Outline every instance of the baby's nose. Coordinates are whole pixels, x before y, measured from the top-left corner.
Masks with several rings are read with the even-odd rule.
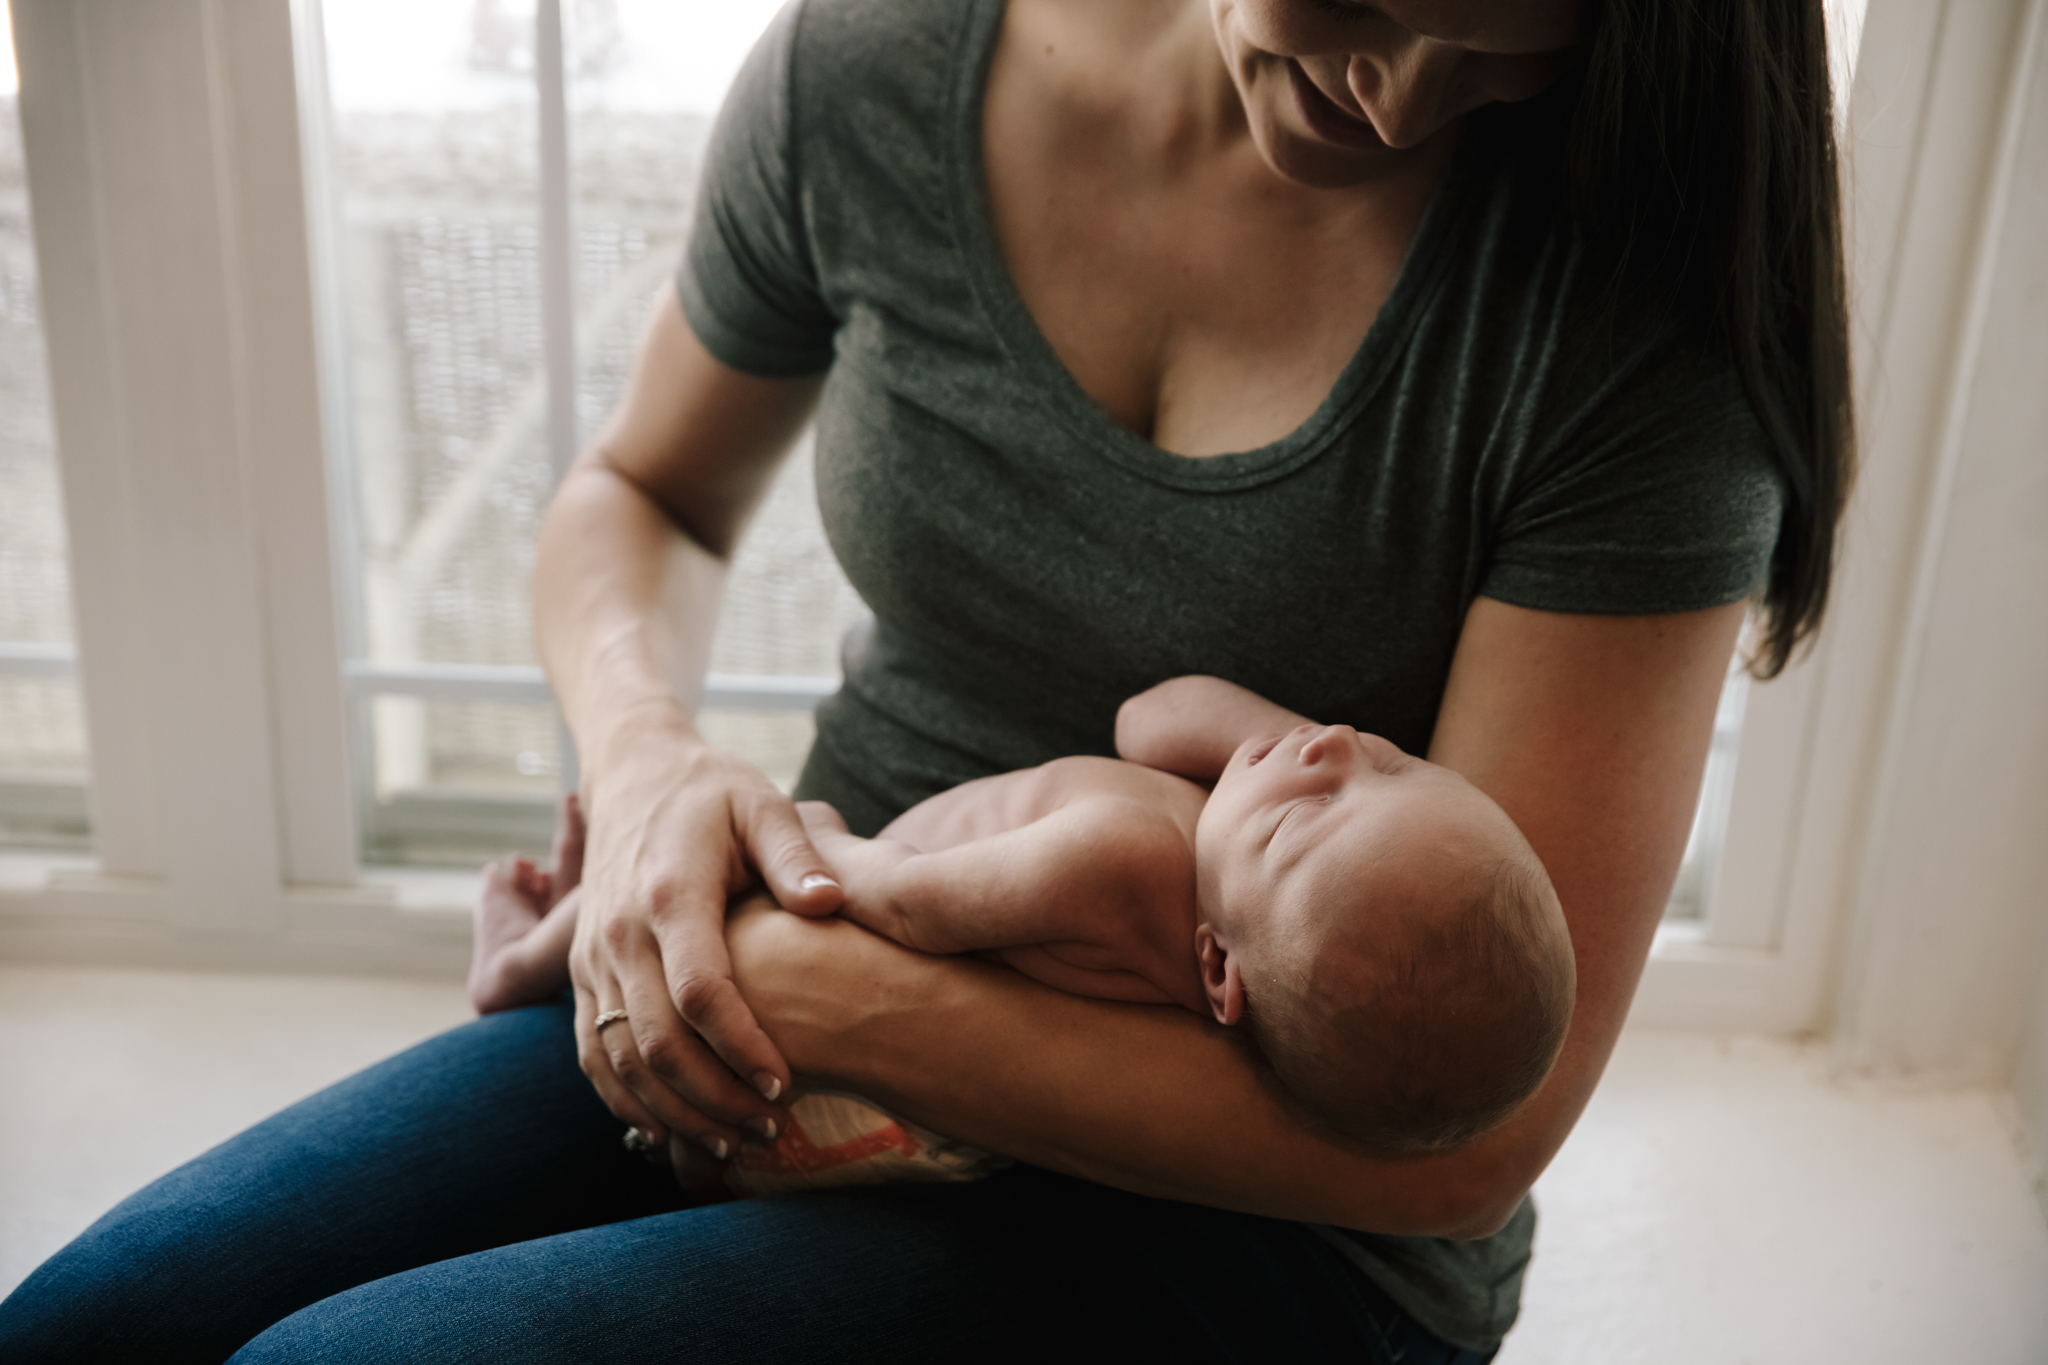
[[[1320,727],[1319,731],[1303,744],[1300,756],[1305,763],[1316,763],[1332,756],[1340,756],[1355,748],[1356,732],[1349,725],[1338,724]]]

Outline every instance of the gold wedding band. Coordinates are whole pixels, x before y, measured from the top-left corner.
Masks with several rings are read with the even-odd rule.
[[[607,1026],[624,1020],[628,1017],[625,1009],[615,1009],[599,1014],[594,1022],[594,1032],[601,1033]]]

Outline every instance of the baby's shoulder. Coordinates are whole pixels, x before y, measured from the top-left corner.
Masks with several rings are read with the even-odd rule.
[[[1085,755],[1057,759],[1034,770],[1048,795],[1061,798],[1062,803],[1100,797],[1141,810],[1173,813],[1186,806],[1198,813],[1207,796],[1202,788],[1184,778],[1126,760]]]
[[[1105,841],[1121,845],[1133,857],[1142,849],[1156,849],[1161,857],[1191,858],[1194,831],[1208,794],[1197,785],[1181,777],[1123,760],[1080,755],[1054,761],[1036,770],[1043,784],[1036,796],[1042,813],[1080,809]]]

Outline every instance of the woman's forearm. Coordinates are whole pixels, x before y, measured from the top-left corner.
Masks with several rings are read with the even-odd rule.
[[[542,660],[589,769],[600,767],[615,738],[653,724],[667,731],[688,731],[708,659],[725,564],[782,458],[815,405],[820,379],[768,380],[742,374],[720,364],[690,332],[672,295],[663,297],[652,316],[625,400],[593,447],[571,468],[542,525],[533,584],[536,632]]]
[[[724,565],[680,532],[645,494],[601,461],[585,460],[570,471],[542,527],[533,591],[537,638],[550,683],[589,766],[594,766],[624,732],[651,724],[689,732],[715,622]]]
[[[1373,1159],[1315,1136],[1294,1120],[1224,1030],[1176,1007],[1117,1004],[1065,995],[983,961],[916,955],[841,921],[809,921],[752,908],[732,921],[729,938],[740,988],[794,1068],[816,1081],[853,1091],[927,1127],[1044,1167],[1141,1193],[1274,1216],[1405,1235],[1478,1236],[1503,1223],[1556,1144],[1492,1140],[1450,1156],[1396,1161]]]
[[[692,720],[709,651],[723,566],[781,458],[816,401],[819,379],[769,380],[724,367],[696,340],[671,297],[655,309],[624,405],[563,482],[543,526],[533,585],[539,650],[578,745],[590,838],[570,960],[579,1062],[611,1112],[658,1143],[675,1133],[721,1156],[750,1132],[771,1134],[788,1116],[773,1103],[787,1085],[788,1065],[752,1017],[731,980],[723,933],[726,900],[749,882],[766,883],[785,907],[829,914],[841,899],[789,801],[753,764],[705,745]],[[626,1023],[599,1031],[596,1020],[608,1016]]]

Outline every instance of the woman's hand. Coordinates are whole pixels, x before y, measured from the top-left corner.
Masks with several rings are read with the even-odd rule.
[[[582,758],[590,843],[571,971],[578,998],[577,1038],[582,1065],[609,1108],[655,1142],[677,1134],[729,1153],[745,1131],[764,1136],[787,1118],[769,1102],[788,1085],[788,1067],[733,988],[722,929],[727,897],[758,879],[786,906],[805,914],[828,914],[838,903],[837,888],[805,879],[826,873],[789,803],[756,768],[706,745],[691,724],[694,694],[706,670],[725,560],[815,403],[822,378],[768,379],[739,373],[713,358],[690,332],[671,294],[654,311],[625,401],[605,431],[564,478],[542,528],[533,584],[537,643]],[[622,1009],[625,1017],[597,1032],[596,1021]]]
[[[840,891],[810,842],[792,804],[751,763],[711,748],[677,721],[638,728],[589,779],[590,839],[582,906],[570,959],[580,1063],[610,1110],[658,1144],[678,1134],[723,1158],[746,1136],[771,1141],[788,1117],[774,1102],[789,1090],[790,1069],[734,986],[725,939],[725,912],[730,897],[758,884],[799,915],[829,915],[840,903]],[[625,1018],[598,1031],[596,1020],[621,1009]]]

